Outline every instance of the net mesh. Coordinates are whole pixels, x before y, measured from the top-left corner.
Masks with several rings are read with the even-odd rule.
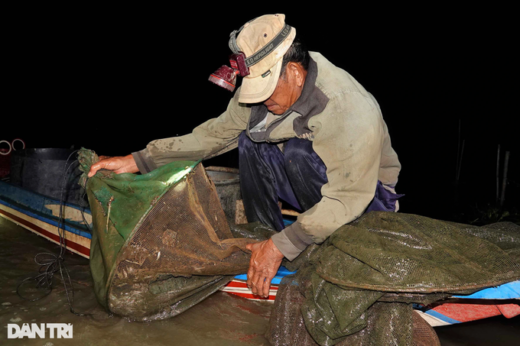
[[[113,313],[142,321],[168,318],[178,314],[199,302],[229,282],[233,276],[247,271],[250,255],[244,246],[257,240],[246,238],[234,238],[213,184],[209,179],[202,165],[194,163],[177,164],[163,169],[163,175],[156,173],[152,176],[118,175],[102,172],[89,180],[87,190],[94,220],[94,235],[91,248],[91,268],[98,300]],[[164,189],[152,189],[156,182],[162,182]]]
[[[291,263],[285,263],[287,269],[299,271],[283,279],[278,291],[267,337],[273,345],[408,345],[439,345],[435,332],[412,310],[412,303],[427,305],[446,298],[453,294],[468,294],[482,288],[499,285],[520,278],[520,227],[512,223],[502,223],[481,227],[446,222],[415,215],[396,213],[372,212],[366,214],[354,222],[339,229],[320,246],[312,246]]]
[[[249,261],[245,249],[246,240],[233,238],[224,213],[220,205],[216,191],[206,175],[202,166],[198,166],[189,176],[167,192],[150,212],[120,254],[109,294],[109,309],[115,313],[136,318],[146,317],[152,313],[152,319],[174,315],[195,304],[227,283],[230,278],[225,276],[242,273],[247,271]],[[190,296],[189,303],[181,302]]]

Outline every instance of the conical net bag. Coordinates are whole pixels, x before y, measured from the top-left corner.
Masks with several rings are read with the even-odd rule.
[[[86,183],[94,224],[91,251],[91,267],[98,301],[112,312],[136,320],[149,320],[166,318],[179,314],[224,286],[234,275],[246,272],[249,264],[249,256],[244,247],[254,239],[237,239],[233,237],[214,185],[208,177],[202,165],[195,162],[175,162],[145,175],[123,174],[116,175],[111,172],[99,172]],[[79,155],[84,171],[88,172],[90,165],[98,159],[93,152],[85,150]]]

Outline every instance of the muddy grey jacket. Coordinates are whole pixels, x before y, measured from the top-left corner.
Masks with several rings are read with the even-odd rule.
[[[290,110],[267,125],[264,131],[251,131],[266,118],[268,111],[264,105],[249,106],[238,102],[239,89],[229,103],[226,111],[218,117],[207,121],[197,127],[188,135],[151,141],[144,150],[132,154],[140,170],[143,174],[172,161],[207,159],[237,147],[239,134],[244,130],[253,141],[282,142],[294,137],[305,138],[313,142],[313,148],[326,165],[328,182],[321,189],[322,199],[312,208],[298,216],[297,221],[272,238],[275,244],[288,259],[292,260],[311,243],[321,243],[339,227],[354,220],[362,214],[374,196],[378,179],[387,186],[395,186],[401,166],[397,156],[391,145],[389,134],[378,104],[372,95],[368,92],[347,72],[335,66],[319,53],[311,52],[311,60],[302,94]]]

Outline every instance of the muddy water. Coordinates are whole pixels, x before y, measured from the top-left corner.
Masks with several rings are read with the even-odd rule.
[[[46,240],[0,217],[0,324],[3,329],[0,333],[0,345],[32,345],[47,346],[70,345],[93,345],[97,346],[110,345],[187,345],[269,345],[263,335],[267,327],[271,307],[270,303],[254,302],[219,292],[182,314],[169,320],[146,323],[129,322],[125,319],[107,314],[98,304],[93,293],[88,264],[88,260],[71,253],[66,254],[66,264],[71,273],[75,289],[75,310],[90,313],[94,317],[78,317],[69,312],[66,296],[60,279],[56,278],[55,288],[50,295],[36,302],[25,301],[16,296],[16,286],[21,280],[35,273],[38,268],[33,259],[35,254],[41,252],[58,252],[58,247]],[[459,325],[435,328],[443,346],[482,345],[520,345],[520,317],[509,320],[501,317]],[[47,332],[47,338],[7,340],[7,323],[17,323],[20,327],[24,323],[71,323],[73,327],[73,339],[50,339]]]
[[[88,260],[71,253],[66,254],[66,264],[70,271],[75,289],[75,311],[92,313],[94,317],[78,317],[69,312],[66,296],[60,279],[55,279],[55,288],[50,295],[36,302],[24,301],[18,297],[15,290],[18,283],[27,276],[33,275],[38,268],[33,259],[38,252],[58,252],[59,248],[48,241],[0,217],[0,323],[2,330],[0,334],[0,345],[37,345],[41,346],[76,345],[123,345],[127,346],[141,345],[269,345],[263,335],[266,329],[272,304],[261,302],[253,302],[221,292],[217,293],[181,315],[167,320],[148,323],[130,322],[123,318],[108,315],[98,304],[92,290],[92,282],[89,271]],[[7,323],[17,323],[20,327],[24,323],[73,323],[73,339],[50,339],[47,332],[47,339],[38,339],[7,340]]]

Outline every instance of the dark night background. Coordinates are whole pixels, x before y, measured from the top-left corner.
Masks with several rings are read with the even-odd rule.
[[[481,209],[494,202],[497,146],[511,152],[505,206],[511,210],[518,206],[517,194],[520,189],[517,129],[513,124],[519,113],[510,106],[518,88],[511,88],[508,82],[517,80],[514,48],[516,40],[509,9],[467,8],[457,12],[452,8],[393,8],[395,13],[374,7],[358,11],[348,7],[292,6],[243,9],[239,3],[226,3],[210,8],[197,2],[177,8],[60,9],[57,13],[17,12],[3,44],[4,70],[8,77],[4,81],[3,108],[0,125],[0,139],[23,138],[29,147],[86,147],[104,155],[125,155],[143,148],[154,139],[186,134],[195,126],[224,111],[231,94],[207,81],[209,74],[227,62],[229,33],[254,17],[267,13],[285,13],[287,22],[295,27],[311,51],[317,51],[355,77],[379,102],[393,142],[403,167],[397,191],[407,195],[401,199],[401,211],[448,219],[477,206]],[[465,143],[459,186],[455,187],[458,128],[460,120],[462,127],[461,138]],[[212,165],[238,166],[236,151],[207,162]]]

